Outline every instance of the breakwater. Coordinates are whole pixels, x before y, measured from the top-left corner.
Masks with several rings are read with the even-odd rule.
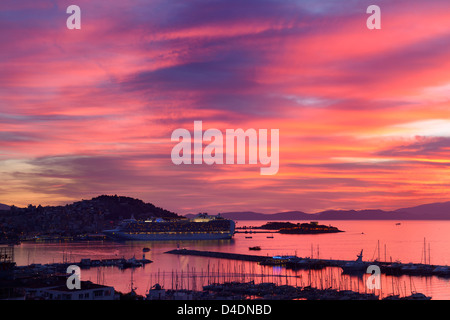
[[[269,257],[263,256],[254,255],[240,254],[209,251],[189,250],[187,249],[174,249],[176,250],[171,250],[164,253],[171,254],[186,255],[199,256],[215,258],[237,260],[243,261],[262,262]]]
[[[319,267],[331,266],[340,267],[354,261],[342,260],[321,259],[301,258],[293,256],[272,256],[274,257],[259,255],[240,254],[220,252],[210,251],[206,251],[183,249],[176,249],[165,252],[165,253],[170,254],[187,255],[209,257],[214,258],[235,260],[256,262],[263,265],[276,265],[287,266],[294,268],[295,266],[316,269]]]

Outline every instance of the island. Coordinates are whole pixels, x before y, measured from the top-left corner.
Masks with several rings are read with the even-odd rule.
[[[299,223],[295,224],[290,222],[269,222],[259,227],[254,228],[259,229],[272,230],[277,231],[282,234],[312,234],[329,233],[333,233],[344,232],[336,227],[323,225],[318,224],[318,222],[303,223]]]

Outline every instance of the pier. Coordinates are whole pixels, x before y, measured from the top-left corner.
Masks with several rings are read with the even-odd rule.
[[[220,252],[180,249],[177,249],[164,252],[170,254],[187,255],[209,257],[214,258],[235,260],[256,262],[263,265],[276,265],[289,266],[293,268],[303,266],[314,269],[320,266],[342,267],[346,264],[355,261],[343,260],[319,259],[305,258],[301,258],[293,256],[276,256],[272,257],[268,256],[256,255],[240,254]]]
[[[171,250],[164,253],[171,254],[186,255],[199,256],[215,258],[237,260],[244,261],[261,262],[270,257],[265,256],[251,255],[244,254],[226,253],[222,252],[204,251],[195,250],[181,249],[174,249],[176,250]]]

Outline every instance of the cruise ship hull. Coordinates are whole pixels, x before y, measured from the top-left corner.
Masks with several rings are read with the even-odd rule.
[[[105,235],[111,238],[119,240],[163,241],[172,240],[206,240],[229,239],[233,237],[235,229],[235,222],[231,220],[203,215],[199,217],[189,220],[166,221],[162,220],[150,220],[140,221],[133,219],[124,220],[116,229],[102,231]]]
[[[168,233],[153,233],[133,234],[112,230],[102,232],[112,239],[123,240],[128,240],[151,241],[164,241],[175,240],[179,241],[184,240],[210,240],[231,239],[234,235],[231,233]]]

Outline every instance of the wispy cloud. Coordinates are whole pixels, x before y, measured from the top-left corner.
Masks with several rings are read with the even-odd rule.
[[[371,1],[280,1],[272,0],[166,1],[160,0],[96,1],[80,0],[76,2],[82,9],[82,30],[66,30],[66,5],[58,1],[4,0],[0,5],[0,39],[0,122],[1,202],[20,205],[31,203],[62,203],[103,193],[123,194],[138,197],[177,212],[248,210],[278,211],[299,209],[307,211],[348,207],[400,207],[447,197],[450,112],[447,93],[450,81],[449,2],[444,0],[422,1],[379,1],[382,11],[382,30],[366,29],[366,10]],[[191,131],[194,120],[202,120],[204,128],[280,128],[280,171],[275,177],[261,177],[257,168],[250,166],[175,166],[170,162],[171,132],[180,126]]]

